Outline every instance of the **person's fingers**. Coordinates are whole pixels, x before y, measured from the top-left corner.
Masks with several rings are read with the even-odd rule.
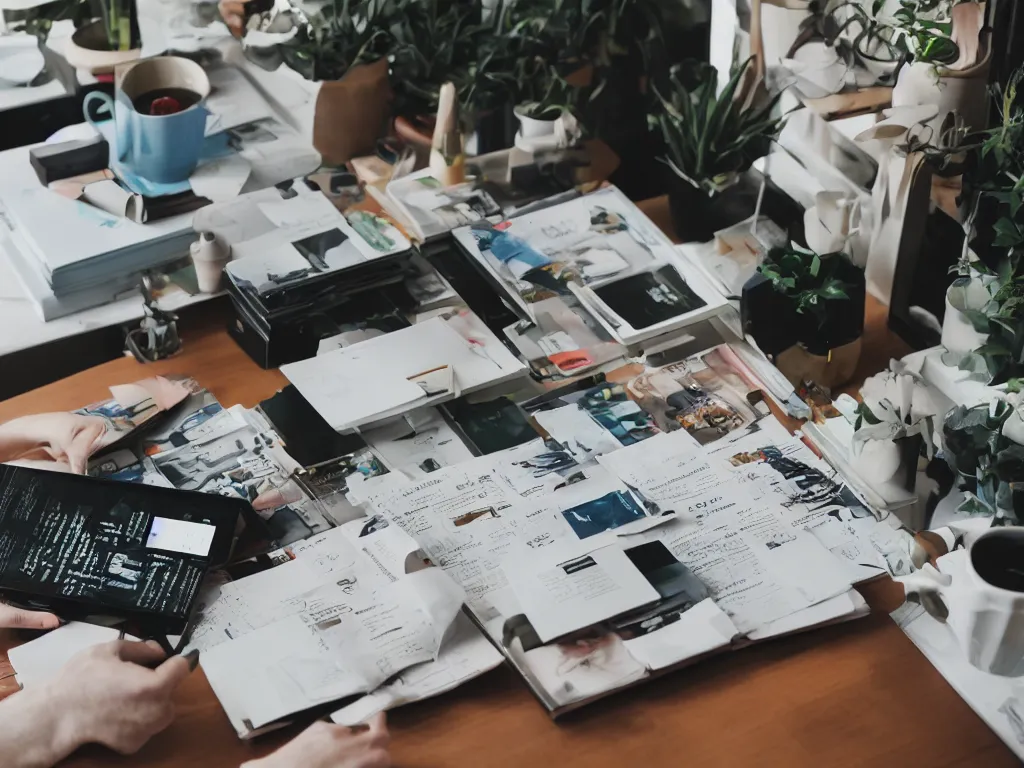
[[[177,688],[192,672],[198,659],[198,652],[184,656],[176,655],[163,662],[155,671],[158,677],[159,687],[163,690],[169,692]]]
[[[66,455],[73,474],[85,474],[88,461],[91,456],[96,444],[105,432],[105,426],[101,423],[91,423],[76,431],[66,449]]]
[[[38,629],[43,630],[56,628],[61,625],[58,617],[51,613],[27,610],[7,605],[0,605],[0,627],[19,629]]]
[[[115,644],[115,654],[123,661],[144,666],[152,666],[166,659],[166,653],[159,646],[145,642],[118,640]]]
[[[387,728],[386,715],[382,710],[367,721],[368,733],[373,743],[380,745],[387,745],[390,741],[390,736]]]

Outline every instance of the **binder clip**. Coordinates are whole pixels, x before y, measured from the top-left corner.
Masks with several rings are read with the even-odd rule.
[[[155,304],[153,294],[153,282],[151,276],[145,275],[142,280],[140,288],[143,298],[144,316],[140,322],[140,327],[130,331],[126,337],[126,353],[130,353],[140,363],[154,362],[172,355],[180,350],[181,343],[176,324],[178,319],[177,315],[160,309]]]

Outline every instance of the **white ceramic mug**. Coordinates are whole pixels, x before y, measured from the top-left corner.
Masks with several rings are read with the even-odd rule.
[[[1000,547],[1018,545],[1024,549],[1024,528],[1003,527],[990,529],[973,541],[963,560],[963,572],[955,577],[939,571],[929,564],[916,573],[898,579],[904,586],[907,595],[919,597],[933,615],[944,608],[948,615],[947,622],[956,636],[970,663],[978,669],[992,674],[1014,677],[1024,675],[1024,592],[998,587],[983,575],[994,560],[989,557]],[[1024,561],[1018,565],[1024,571]]]

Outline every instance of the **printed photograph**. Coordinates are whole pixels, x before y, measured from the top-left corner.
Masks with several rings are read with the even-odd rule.
[[[626,492],[613,492],[596,499],[563,511],[562,514],[578,537],[582,539],[605,532],[646,517],[644,510]]]
[[[657,426],[653,416],[628,397],[625,384],[614,384],[609,382],[585,391],[577,401],[598,423],[610,432],[623,446],[631,445],[653,436],[661,431]]]
[[[594,292],[609,308],[635,329],[644,329],[673,319],[705,306],[706,302],[692,290],[673,266],[665,265],[653,270],[634,274],[595,287]]]
[[[701,444],[710,443],[737,429],[747,426],[771,412],[761,399],[757,408],[751,405],[747,396],[753,391],[727,361],[720,346],[678,362],[645,372],[629,382],[628,389],[635,399],[654,417],[658,427],[664,432],[683,428]]]
[[[295,248],[309,263],[318,272],[326,272],[353,266],[366,260],[355,244],[339,229],[335,228],[311,236],[292,243]]]

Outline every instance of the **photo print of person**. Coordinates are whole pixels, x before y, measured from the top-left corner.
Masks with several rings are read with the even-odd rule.
[[[874,518],[872,512],[843,484],[838,483],[820,470],[795,459],[785,456],[777,446],[769,445],[755,451],[735,454],[728,459],[733,466],[757,463],[762,463],[772,468],[787,485],[790,491],[788,500],[781,502],[784,507],[803,505],[812,510],[834,506],[848,509],[854,518]]]

